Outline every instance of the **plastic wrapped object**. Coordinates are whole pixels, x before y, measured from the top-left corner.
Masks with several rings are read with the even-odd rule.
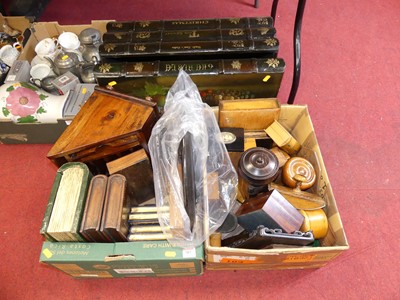
[[[153,168],[155,193],[159,221],[164,233],[172,238],[167,239],[173,246],[188,247],[197,246],[204,242],[209,236],[221,226],[232,207],[236,199],[238,178],[222,139],[220,130],[213,111],[208,105],[202,102],[198,89],[186,72],[180,71],[176,81],[169,91],[166,100],[164,113],[153,128],[151,136],[148,144]]]

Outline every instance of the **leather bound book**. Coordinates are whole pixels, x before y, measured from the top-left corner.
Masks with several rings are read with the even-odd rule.
[[[100,230],[101,225],[101,221],[107,188],[108,176],[99,174],[93,177],[90,183],[89,189],[86,202],[84,213],[82,219],[81,227],[80,232],[85,239],[90,242],[111,242],[113,241],[103,234]]]
[[[170,60],[126,62],[124,67],[118,67],[123,71],[119,74],[115,74],[114,62],[97,64],[94,70],[96,79],[100,86],[107,86],[110,81],[118,82],[112,88],[119,92],[142,98],[150,97],[156,99],[158,95],[165,96],[168,90],[174,83],[178,74],[181,69],[188,73],[199,89],[203,101],[211,106],[217,106],[220,100],[236,99],[273,98],[278,95],[285,68],[285,61],[279,58],[257,59],[248,58],[244,59],[204,59],[197,60]],[[154,87],[150,90],[146,89],[148,86]]]
[[[114,59],[123,59],[133,62],[145,57],[155,60],[180,60],[182,55],[191,59],[204,59],[205,54],[209,59],[236,58],[259,58],[276,57],[279,47],[279,43],[275,36],[276,32],[271,17],[252,17],[250,18],[210,19],[197,19],[156,21],[134,22],[134,26],[128,22],[111,22],[107,24],[107,31],[103,36],[104,44],[98,49],[103,61]]]
[[[51,192],[40,232],[43,235],[50,240],[56,241],[77,242],[86,240],[79,233],[81,224],[81,220],[85,205],[87,192],[90,180],[92,176],[86,164],[74,162],[75,163],[66,163],[59,168],[56,175]]]
[[[266,16],[263,17],[253,17],[233,18],[211,19],[202,19],[170,20],[131,21],[126,21],[122,22],[112,21],[107,24],[106,27],[107,32],[134,32],[149,31],[172,30],[199,30],[212,29],[247,28],[257,28],[264,27],[273,28],[273,18]]]
[[[109,174],[121,174],[125,176],[127,180],[127,195],[130,206],[137,206],[155,197],[153,174],[150,161],[146,153],[143,149],[139,150],[112,161],[106,163]]]
[[[107,236],[114,242],[122,242],[127,241],[127,236],[129,228],[127,218],[128,220],[129,208],[127,203],[126,190],[126,179],[123,175],[115,174],[110,176],[109,175],[103,213],[102,218],[100,231]]]

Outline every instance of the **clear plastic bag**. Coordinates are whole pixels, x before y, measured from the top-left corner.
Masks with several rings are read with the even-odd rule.
[[[155,193],[159,222],[170,243],[175,246],[184,247],[198,246],[206,240],[212,232],[218,229],[225,219],[236,199],[238,178],[222,139],[220,130],[213,111],[208,105],[202,102],[198,89],[186,72],[180,71],[176,81],[169,91],[166,100],[164,113],[154,127],[148,144],[153,168]]]

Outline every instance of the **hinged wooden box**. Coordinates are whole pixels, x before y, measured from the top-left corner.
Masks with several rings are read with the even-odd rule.
[[[47,156],[58,166],[70,161],[77,161],[86,163],[93,169],[95,173],[100,173],[106,169],[105,165],[108,160],[114,159],[127,152],[131,152],[139,147],[141,147],[147,150],[147,142],[150,136],[152,128],[157,120],[157,112],[152,103],[147,101],[119,95],[109,91],[96,88],[94,92],[86,102],[68,127],[62,134],[50,150]]]

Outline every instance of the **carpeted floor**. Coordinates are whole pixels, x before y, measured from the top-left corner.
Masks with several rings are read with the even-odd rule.
[[[2,257],[0,268],[0,299],[250,299],[400,299],[399,250],[399,220],[400,200],[398,151],[400,144],[400,86],[398,72],[400,68],[400,2],[396,0],[344,1],[315,0],[307,3],[304,17],[302,35],[302,75],[296,103],[308,105],[349,243],[350,249],[321,269],[262,271],[206,271],[201,277],[167,278],[138,278],[99,280],[77,280],[39,263],[42,239],[39,230],[56,169],[45,156],[52,145],[0,145],[0,219],[2,223],[0,250]],[[93,19],[106,20],[144,20],[260,16],[269,14],[270,2],[260,0],[260,7],[255,9],[251,0],[122,1],[63,1],[51,0],[39,21],[58,21],[62,24],[84,24]],[[297,1],[280,0],[276,24],[281,45],[279,56],[285,59],[288,66],[279,96],[284,103],[289,93],[292,76],[292,28]]]

